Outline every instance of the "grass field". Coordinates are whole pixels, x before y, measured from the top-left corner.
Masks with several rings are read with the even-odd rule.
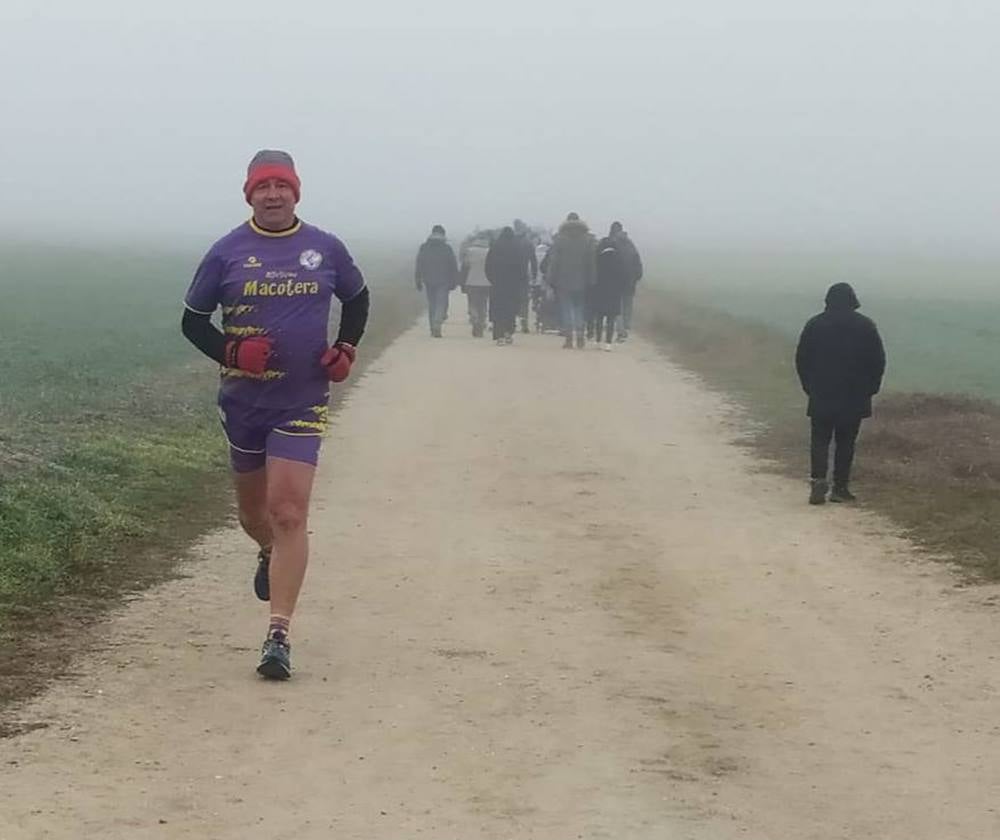
[[[822,299],[829,284],[844,280],[853,283],[864,307],[862,311],[877,321],[889,352],[889,366],[885,385],[887,391],[961,394],[1000,401],[1000,369],[994,361],[1000,338],[1000,262],[909,258],[892,255],[755,254],[731,255],[680,253],[659,261],[650,282],[681,291],[690,300],[769,327],[794,341],[806,319],[822,309]]]
[[[0,394],[0,629],[36,613],[39,602],[55,595],[116,591],[143,583],[164,572],[163,554],[226,514],[231,506],[226,455],[214,408],[216,369],[180,336],[181,299],[199,255],[195,253],[93,251],[7,244],[0,247],[5,272],[0,281],[0,351],[5,362]],[[401,279],[403,262],[390,254],[358,255],[374,291],[373,317],[360,359],[366,362],[412,322],[421,301]]]

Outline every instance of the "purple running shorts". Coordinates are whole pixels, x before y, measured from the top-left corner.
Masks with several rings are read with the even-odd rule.
[[[320,405],[283,409],[253,407],[221,397],[218,406],[223,429],[229,444],[231,465],[235,472],[244,473],[265,467],[267,458],[279,458],[306,463],[316,466],[323,436],[327,428],[328,416],[328,405]]]

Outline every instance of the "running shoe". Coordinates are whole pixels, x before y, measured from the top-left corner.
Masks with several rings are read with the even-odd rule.
[[[268,637],[262,645],[261,658],[256,672],[265,678],[277,680],[286,680],[291,676],[290,653],[290,646],[288,642],[276,637]]]

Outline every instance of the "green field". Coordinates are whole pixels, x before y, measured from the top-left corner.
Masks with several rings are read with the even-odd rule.
[[[1000,370],[995,361],[1000,335],[1000,262],[905,258],[885,255],[711,254],[681,253],[657,259],[651,272],[650,283],[674,288],[693,301],[769,327],[794,340],[807,318],[821,310],[823,295],[830,284],[840,281],[852,282],[862,302],[862,311],[878,323],[888,351],[889,364],[885,385],[887,391],[946,393],[969,395],[1000,401]]]
[[[5,364],[0,389],[0,631],[6,618],[52,594],[139,585],[156,572],[145,560],[150,549],[180,544],[229,511],[227,460],[214,409],[216,369],[180,336],[181,301],[199,254],[137,249],[126,252],[0,244],[4,274],[0,279],[0,349]],[[418,297],[400,283],[402,262],[389,253],[359,254],[374,292],[373,317],[361,359],[369,359],[413,321],[421,305]]]

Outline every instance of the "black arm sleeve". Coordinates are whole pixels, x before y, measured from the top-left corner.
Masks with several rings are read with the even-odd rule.
[[[368,320],[370,307],[370,295],[367,287],[351,299],[343,303],[337,342],[345,342],[353,346],[358,346],[365,331]]]
[[[220,364],[224,364],[226,336],[211,323],[211,316],[185,309],[182,319],[181,327],[183,335],[197,348],[208,357]]]

